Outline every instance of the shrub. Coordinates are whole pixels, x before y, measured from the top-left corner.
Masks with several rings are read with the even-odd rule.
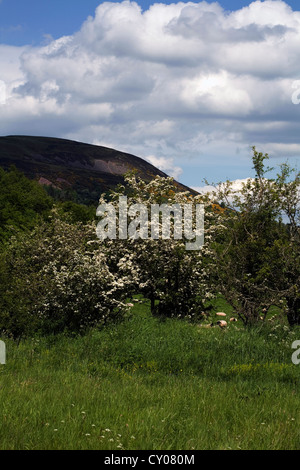
[[[110,273],[105,255],[98,248],[99,244],[96,238],[94,225],[71,224],[61,219],[54,210],[51,215],[51,220],[43,223],[32,232],[13,239],[7,249],[0,258],[0,275],[3,287],[0,299],[0,329],[16,337],[38,331],[50,333],[67,330],[76,332],[83,331],[90,326],[100,325],[122,315],[127,308],[123,302],[127,294],[127,283],[119,275]]]

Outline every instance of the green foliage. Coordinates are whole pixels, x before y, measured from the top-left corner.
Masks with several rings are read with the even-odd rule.
[[[96,206],[87,206],[83,204],[79,204],[71,201],[66,201],[57,205],[57,206],[62,216],[65,216],[66,220],[67,220],[71,223],[76,223],[80,222],[86,224],[96,219]]]
[[[0,168],[0,243],[7,241],[12,235],[21,230],[31,230],[43,217],[47,216],[53,204],[52,199],[48,196],[43,188],[37,182],[29,180],[19,171],[15,167],[11,167],[10,171],[7,172]]]
[[[46,192],[54,201],[59,202],[71,201],[72,202],[78,202],[78,196],[76,192],[73,188],[63,188],[65,189],[57,188],[51,184],[49,185],[44,185],[44,188]]]
[[[273,304],[284,307],[291,325],[300,323],[300,238],[299,227],[300,219],[299,215],[300,207],[300,182],[299,175],[286,165],[281,165],[281,170],[276,179],[268,179],[266,175],[270,169],[265,167],[264,161],[269,157],[258,152],[253,146],[253,162],[256,173],[255,178],[247,180],[239,192],[233,191],[230,182],[219,186],[216,195],[232,210],[225,210],[222,215],[224,229],[215,247],[216,275],[218,279],[220,290],[246,323],[254,323],[259,320]],[[285,216],[285,223],[281,220]]]

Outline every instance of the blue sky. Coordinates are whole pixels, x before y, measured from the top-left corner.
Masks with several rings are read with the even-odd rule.
[[[93,15],[100,1],[98,0],[0,0],[0,42],[13,45],[36,44],[45,42],[45,35],[49,35],[56,39],[64,35],[72,34],[80,28],[82,23],[89,15]],[[248,5],[252,2],[248,0],[220,0],[220,4],[227,10],[236,10]],[[289,0],[285,2],[295,10],[300,9],[299,0]],[[148,9],[153,1],[144,0],[136,2],[144,9]],[[160,3],[171,4],[175,0],[168,0]],[[208,4],[213,2],[208,0]]]
[[[253,175],[251,167],[251,146],[270,154],[272,165],[287,160],[299,167],[300,157],[300,8],[298,0],[234,1],[177,3],[169,1],[153,4],[149,1],[101,3],[97,0],[0,0],[0,134],[48,135],[108,146],[141,156],[189,186],[201,188],[205,177],[210,181],[241,180]]]

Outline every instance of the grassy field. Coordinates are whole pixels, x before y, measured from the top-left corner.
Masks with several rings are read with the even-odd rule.
[[[149,315],[149,305],[136,303],[126,321],[99,331],[93,331],[82,337],[69,338],[64,336],[28,339],[17,344],[6,339],[7,365],[0,365],[0,450],[10,449],[27,450],[44,449],[162,450],[259,449],[271,450],[282,449],[291,450],[300,448],[300,411],[299,388],[300,367],[291,362],[293,340],[300,339],[300,329],[291,332],[283,323],[277,322],[247,330],[239,322],[231,323],[225,331],[217,327],[208,329],[175,319],[160,320]]]

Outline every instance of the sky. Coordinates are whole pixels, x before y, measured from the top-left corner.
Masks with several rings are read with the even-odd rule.
[[[97,0],[0,0],[0,135],[39,135],[65,138],[114,148],[140,156],[191,188],[204,189],[204,178],[213,183],[230,179],[238,183],[254,175],[251,162],[252,146],[270,155],[269,166],[275,166],[287,161],[295,167],[300,165],[300,1],[265,0],[261,1],[175,2],[128,1],[101,2]]]

